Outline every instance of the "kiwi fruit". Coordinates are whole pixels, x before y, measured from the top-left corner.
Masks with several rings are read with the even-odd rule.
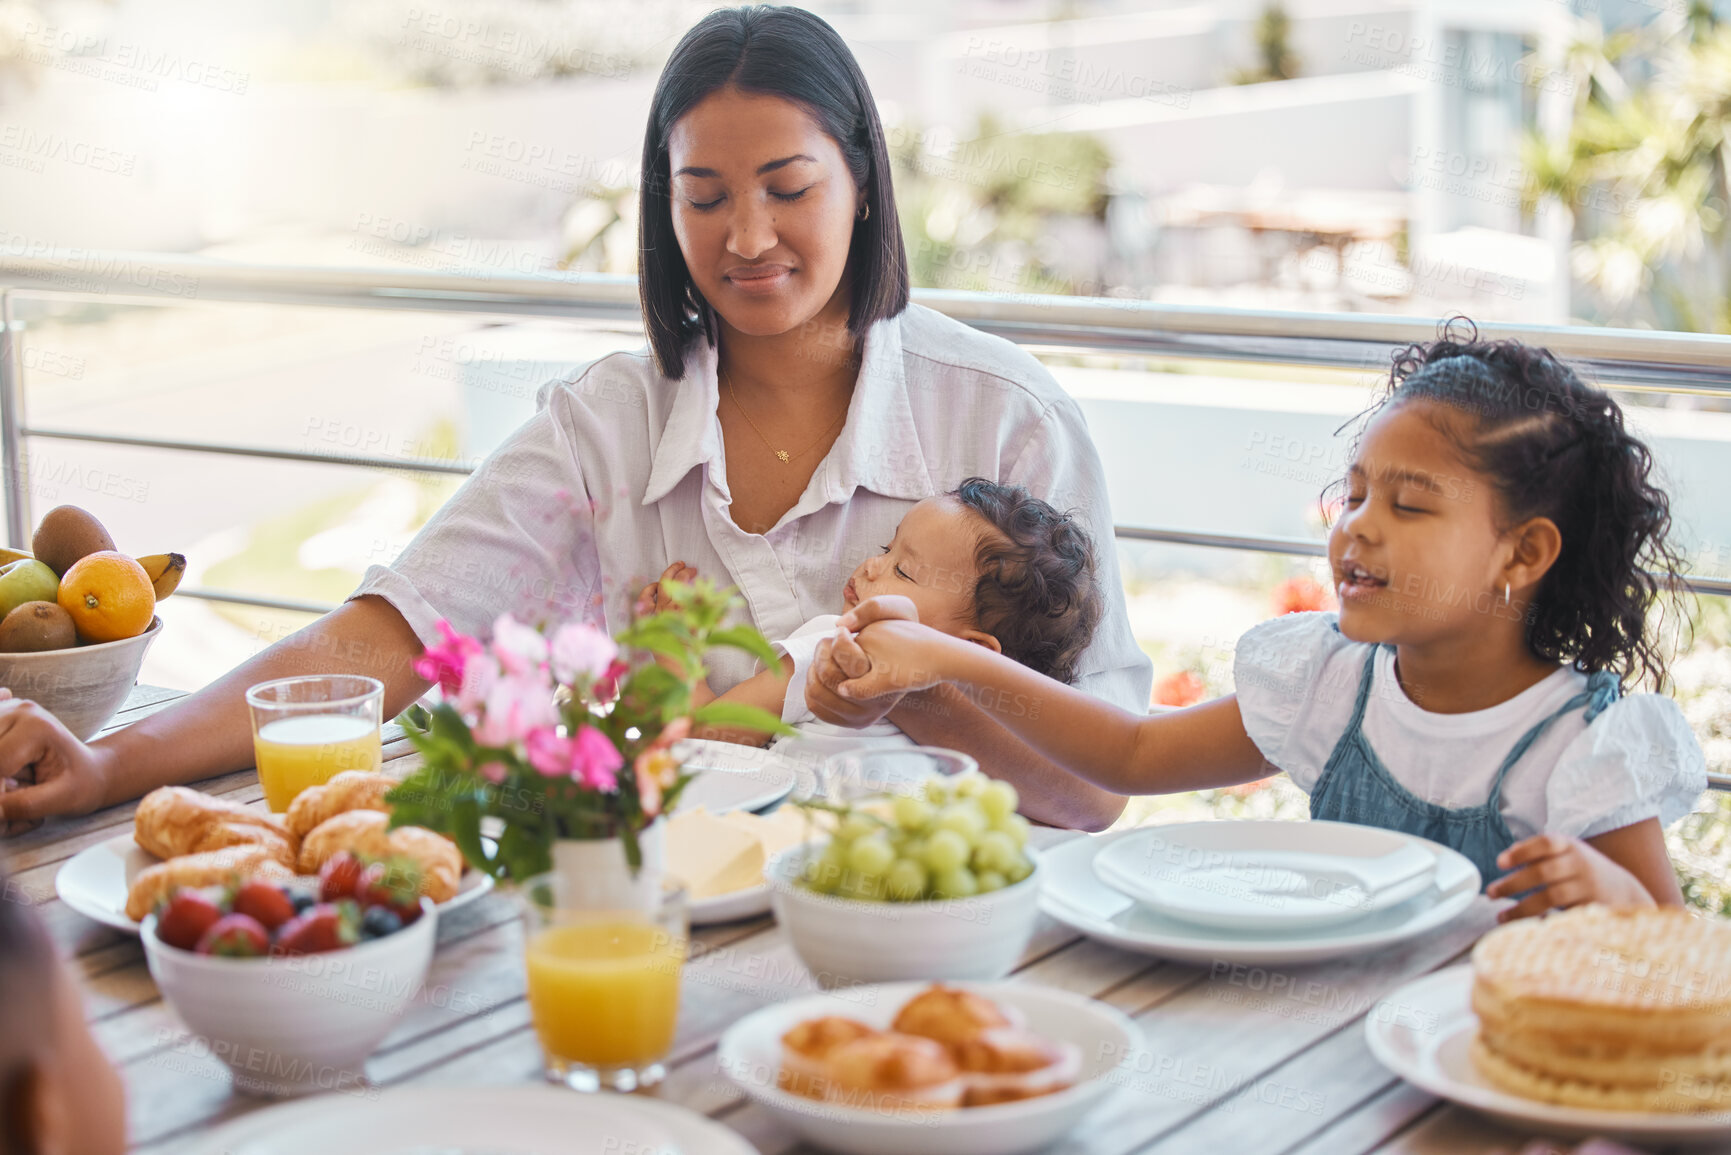
[[[76,644],[76,629],[71,615],[58,604],[44,601],[31,601],[18,606],[0,621],[0,652],[9,653],[38,652],[69,648]]]
[[[116,550],[115,544],[106,530],[94,516],[79,507],[64,505],[53,509],[43,516],[34,534],[32,545],[34,556],[62,576],[76,562],[91,553]]]

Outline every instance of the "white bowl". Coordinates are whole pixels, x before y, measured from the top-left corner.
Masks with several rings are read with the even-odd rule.
[[[856,987],[769,1006],[735,1023],[721,1038],[717,1052],[721,1069],[741,1090],[819,1148],[856,1155],[1012,1155],[1045,1147],[1073,1127],[1116,1086],[1110,1075],[1122,1064],[1133,1068],[1143,1042],[1136,1024],[1101,1002],[1057,989],[1022,983],[963,984],[1023,1016],[1029,1029],[1051,1040],[1075,1044],[1082,1052],[1082,1078],[1067,1090],[1018,1102],[945,1111],[879,1112],[817,1102],[780,1090],[775,1083],[781,1059],[780,1037],[800,1021],[835,1014],[886,1029],[906,1001],[926,988],[925,982]]]
[[[1043,876],[1039,861],[1031,847],[1025,851],[1035,868],[1026,879],[996,891],[966,899],[911,902],[878,902],[823,895],[798,884],[806,860],[820,852],[825,842],[817,841],[790,848],[773,857],[765,869],[774,915],[800,957],[821,987],[911,979],[938,980],[987,980],[1005,977],[1016,967],[1033,933]]]
[[[90,739],[113,717],[135,684],[147,649],[163,630],[162,620],[154,616],[149,627],[141,635],[121,640],[32,653],[0,653],[0,682],[15,698],[35,700],[81,741]]]
[[[364,1062],[421,989],[433,954],[437,916],[435,905],[423,897],[421,918],[398,932],[336,951],[296,956],[241,959],[201,955],[164,944],[156,935],[157,915],[146,917],[140,930],[150,972],[161,992],[194,1034],[194,1051],[207,1051],[231,1067],[235,1089],[255,1094],[285,1096],[351,1089],[365,1081]]]

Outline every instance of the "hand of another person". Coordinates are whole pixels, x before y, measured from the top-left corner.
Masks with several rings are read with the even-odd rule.
[[[899,703],[902,694],[889,694],[867,701],[854,701],[840,696],[835,689],[848,679],[867,675],[870,670],[870,660],[849,632],[839,627],[835,635],[820,642],[809,670],[804,690],[807,707],[821,720],[834,725],[857,729],[876,724]]]
[[[639,595],[634,606],[634,617],[641,617],[665,610],[679,609],[678,605],[667,597],[660,585],[664,582],[690,583],[698,576],[695,568],[676,560],[664,570],[657,581],[645,586]]]
[[[19,834],[38,826],[46,816],[87,813],[102,806],[108,783],[97,752],[73,736],[58,719],[33,701],[16,699],[0,690],[0,806],[0,837]]]
[[[1490,898],[1510,897],[1529,891],[1533,892],[1498,915],[1499,922],[1537,915],[1551,909],[1561,909],[1595,901],[1614,906],[1655,906],[1652,896],[1632,873],[1581,839],[1544,832],[1516,843],[1498,855],[1498,866],[1511,871],[1485,889]]]
[[[880,616],[874,612],[868,622],[852,640],[852,648],[865,654],[865,669],[857,659],[841,663],[851,676],[835,690],[846,700],[872,700],[888,694],[899,695],[937,685],[945,681],[933,644],[946,637],[931,628],[901,616]]]

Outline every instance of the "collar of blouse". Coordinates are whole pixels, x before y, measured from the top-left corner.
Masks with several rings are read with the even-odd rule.
[[[793,514],[809,512],[803,508],[814,495],[823,503],[844,502],[860,487],[890,498],[919,500],[935,494],[909,396],[899,317],[874,322],[864,340],[860,373],[842,431]],[[660,501],[695,467],[709,464],[717,477],[726,476],[718,411],[717,350],[700,337],[695,342],[653,459],[643,506]]]

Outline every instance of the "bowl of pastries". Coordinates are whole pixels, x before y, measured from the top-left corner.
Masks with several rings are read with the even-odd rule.
[[[818,1147],[858,1155],[1010,1155],[1043,1147],[1062,1136],[1114,1086],[1107,1077],[1140,1041],[1132,1022],[1103,1003],[1051,988],[1010,984],[895,983],[833,992],[767,1007],[734,1024],[719,1042],[720,1067],[744,1092]]]

